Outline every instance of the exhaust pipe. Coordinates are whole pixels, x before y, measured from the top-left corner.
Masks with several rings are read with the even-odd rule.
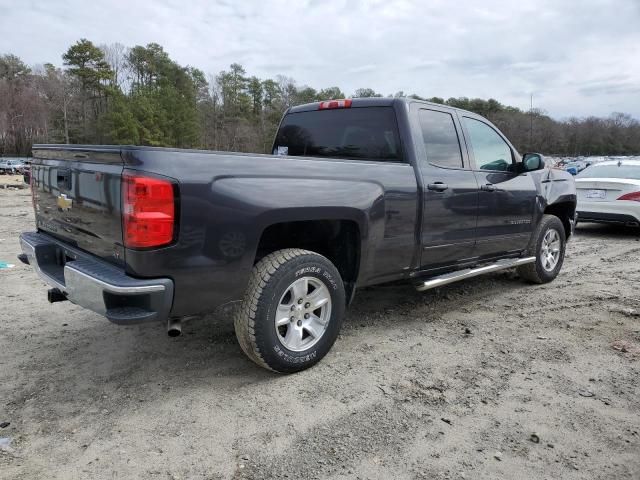
[[[170,318],[168,321],[167,332],[169,337],[176,337],[181,335],[181,319],[179,318]]]

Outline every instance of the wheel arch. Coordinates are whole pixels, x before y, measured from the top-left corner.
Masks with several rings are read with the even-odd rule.
[[[351,216],[347,218],[343,217],[336,218],[319,218],[290,220],[271,223],[264,226],[259,237],[254,258],[254,265],[266,256],[275,251],[287,248],[298,248],[315,252],[324,256],[332,262],[338,270],[344,283],[348,303],[355,292],[355,287],[360,273],[363,248],[363,234],[360,222]]]
[[[576,204],[574,200],[564,200],[562,201],[558,201],[546,206],[543,213],[556,216],[561,220],[564,228],[565,238],[568,239],[572,234],[575,220]]]

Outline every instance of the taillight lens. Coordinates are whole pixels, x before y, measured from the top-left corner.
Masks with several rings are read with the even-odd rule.
[[[122,178],[123,216],[123,227],[124,245],[128,248],[146,248],[163,246],[172,242],[174,237],[175,219],[175,202],[174,185],[171,181],[150,177],[128,174],[124,174]]]
[[[333,109],[346,108],[350,108],[352,104],[352,99],[342,99],[338,100],[324,101],[319,103],[318,110]]]
[[[627,200],[640,202],[640,191],[636,191],[638,192],[631,192],[623,195],[618,198],[617,200]]]

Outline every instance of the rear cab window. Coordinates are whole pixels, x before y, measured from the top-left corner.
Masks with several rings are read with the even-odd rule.
[[[450,113],[426,109],[419,109],[419,120],[426,152],[427,162],[437,167],[454,168],[464,168],[463,159],[458,135],[452,115]]]
[[[273,155],[279,155],[349,159],[388,162],[399,162],[403,161],[395,110],[389,106],[379,107],[358,107],[296,112],[287,114],[281,124],[274,144]]]

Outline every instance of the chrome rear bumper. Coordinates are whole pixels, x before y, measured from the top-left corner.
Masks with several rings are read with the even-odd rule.
[[[139,279],[126,275],[124,271],[105,261],[70,246],[48,235],[36,232],[25,232],[20,235],[20,241],[23,254],[20,259],[31,265],[39,276],[48,284],[57,289],[71,302],[104,316],[111,321],[118,324],[131,324],[157,320],[164,321],[168,319],[173,299],[173,281],[167,278]]]

